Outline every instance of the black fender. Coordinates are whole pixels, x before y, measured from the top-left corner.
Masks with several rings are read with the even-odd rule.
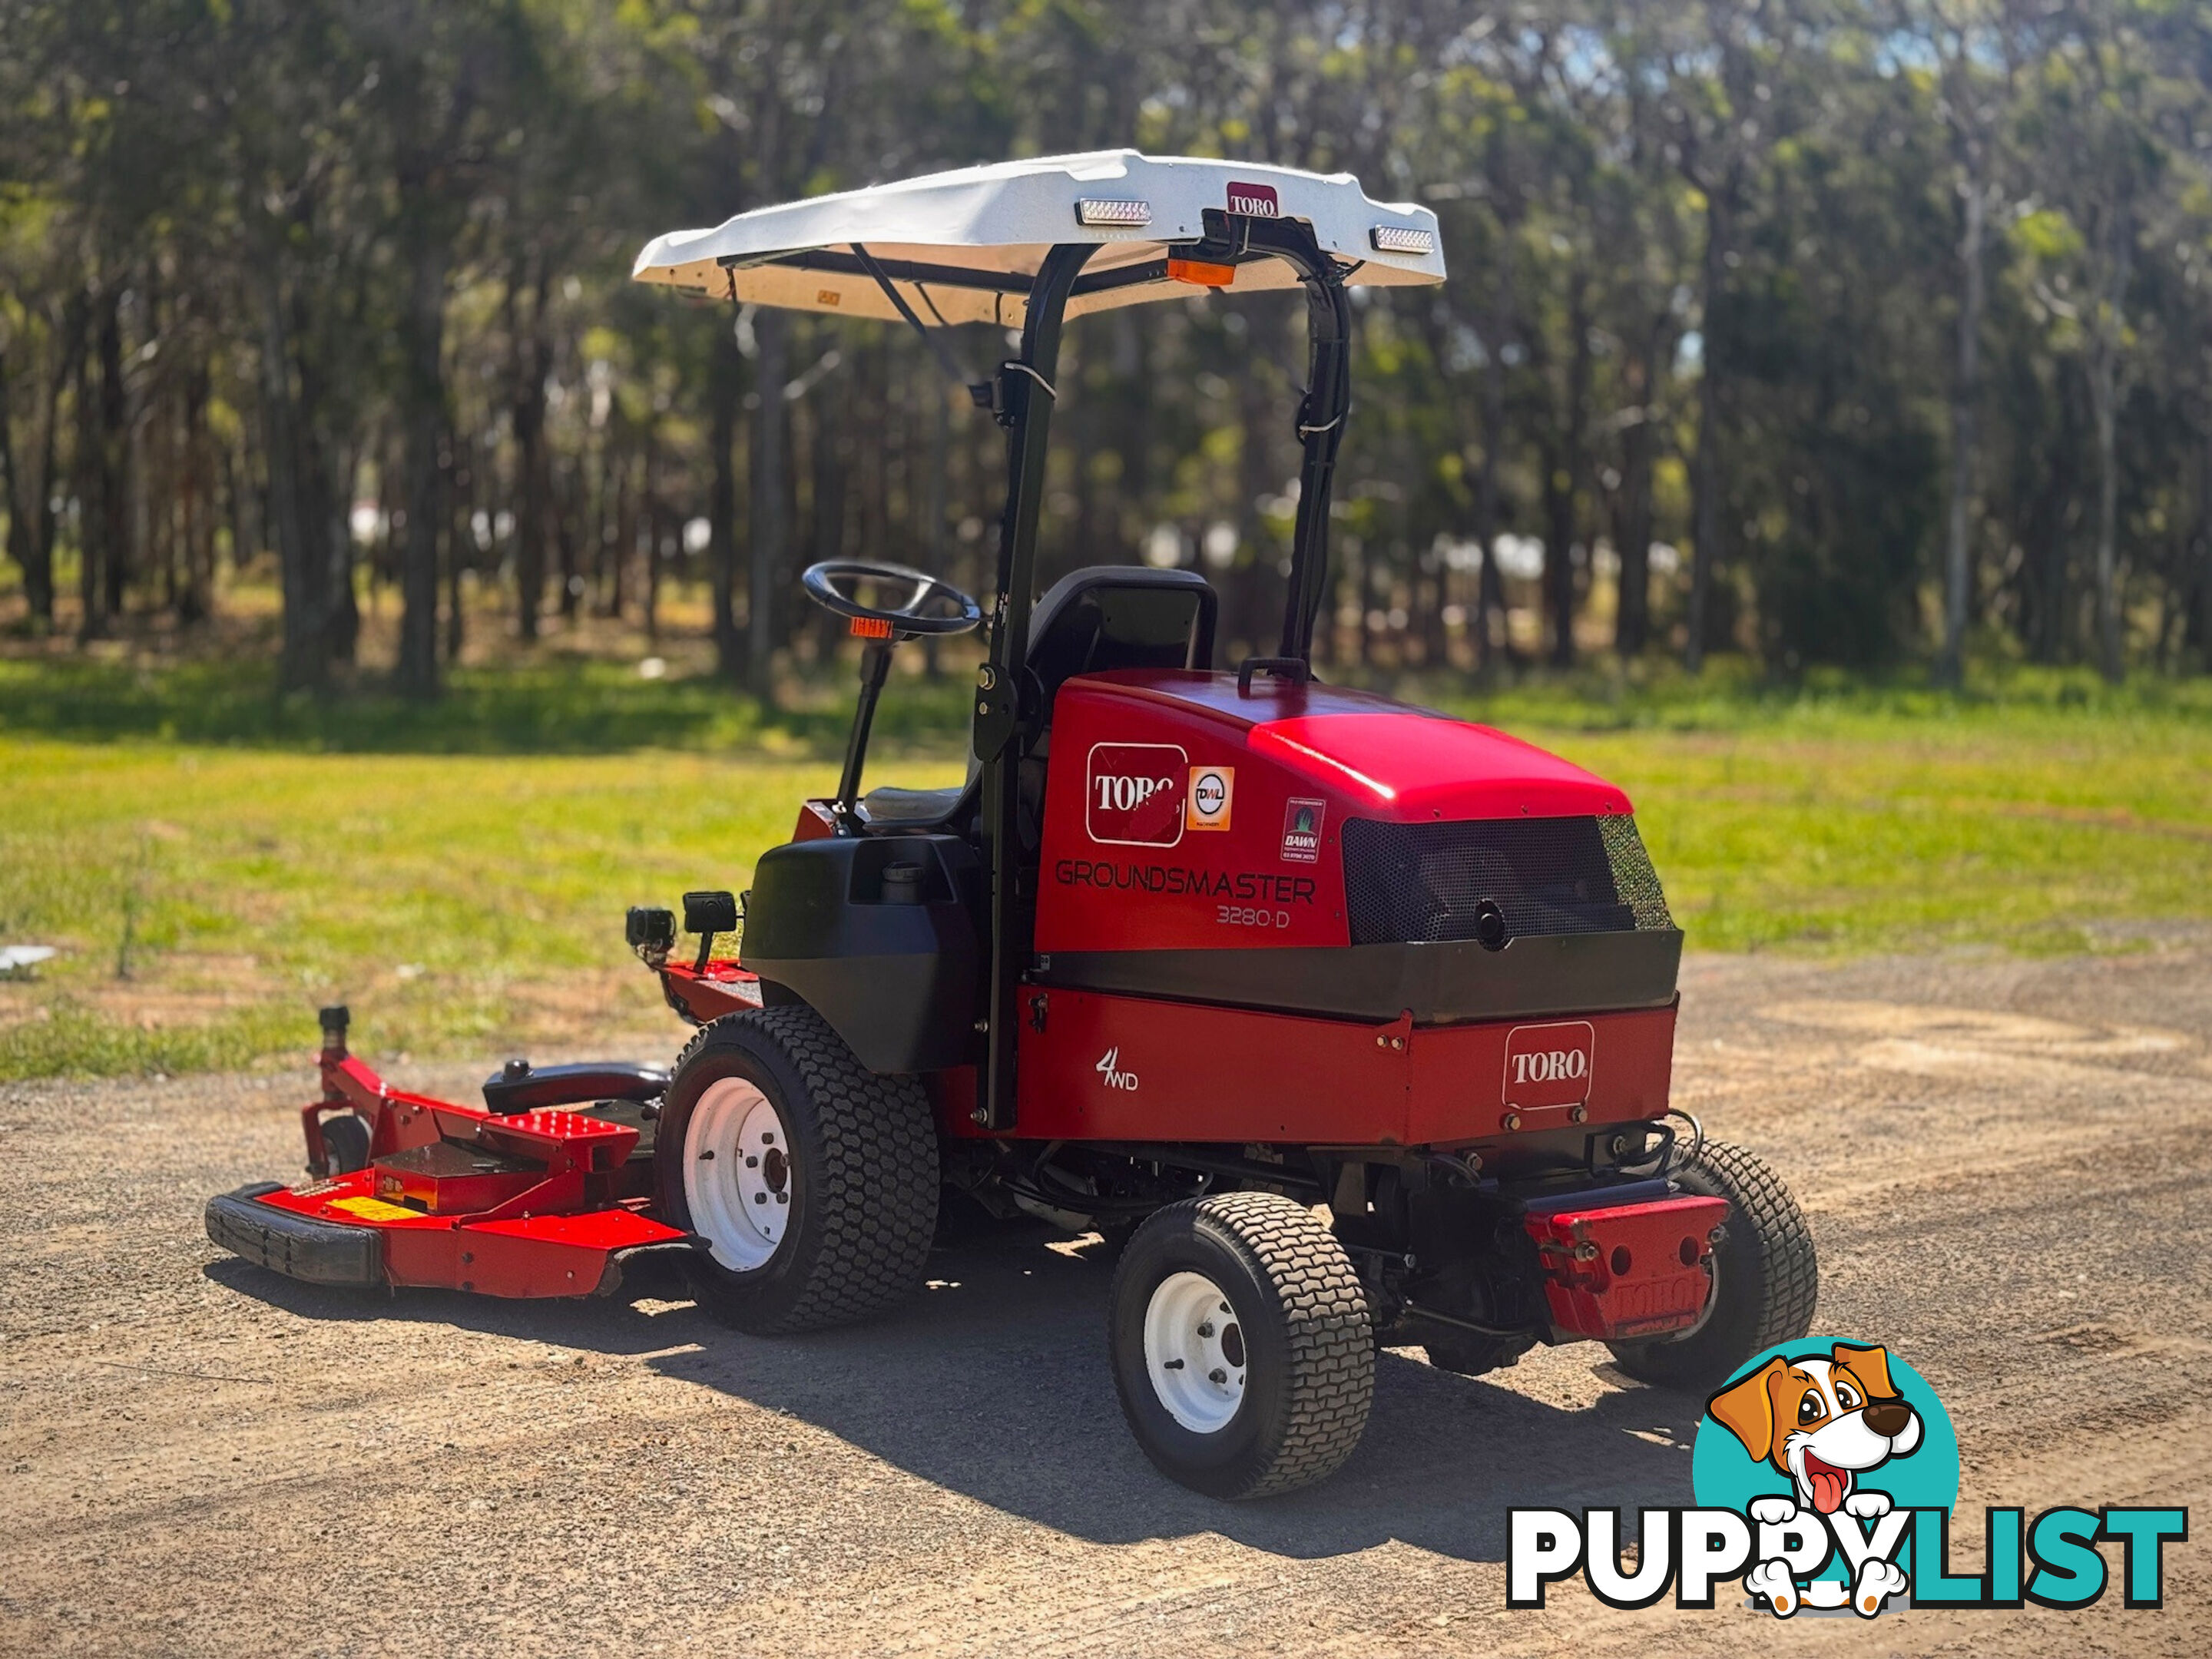
[[[982,887],[982,867],[975,852],[957,836],[923,835],[829,837],[791,843],[769,850],[755,866],[739,962],[763,980],[764,1001],[803,1001],[823,1018],[869,1071],[884,1074],[921,1073],[971,1063],[979,1049],[975,1033],[982,955],[976,918]],[[916,866],[885,879],[894,866]]]

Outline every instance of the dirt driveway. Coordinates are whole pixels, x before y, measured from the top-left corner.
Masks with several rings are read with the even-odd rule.
[[[878,1654],[1994,1652],[2194,1654],[2212,1651],[2212,950],[2179,945],[2152,955],[2081,961],[1876,960],[1843,967],[1700,957],[1686,970],[1679,1097],[1785,1171],[1813,1218],[1825,1273],[1819,1331],[1886,1340],[1941,1389],[1960,1432],[1967,1505],[2195,1502],[2198,1540],[2168,1550],[2167,1610],[1936,1613],[1777,1625],[1728,1601],[1711,1613],[1613,1613],[1570,1593],[1541,1614],[1505,1611],[1501,1561],[1508,1505],[1686,1503],[1696,1401],[1626,1384],[1592,1347],[1539,1353],[1511,1373],[1470,1381],[1387,1353],[1365,1443],[1340,1476],[1289,1500],[1227,1508],[1155,1477],[1122,1428],[1101,1351],[1106,1269],[1075,1246],[941,1252],[928,1291],[884,1323],[796,1341],[749,1341],[708,1323],[663,1284],[628,1302],[516,1306],[436,1293],[364,1297],[299,1288],[218,1255],[201,1235],[199,1206],[210,1192],[296,1171],[298,1078],[0,1089],[0,1512],[10,1534],[0,1572],[0,1651],[222,1655],[663,1652]],[[464,1089],[478,1068],[410,1071],[409,1082]]]

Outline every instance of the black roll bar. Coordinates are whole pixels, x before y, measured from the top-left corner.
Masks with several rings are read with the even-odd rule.
[[[982,822],[991,886],[991,939],[985,1063],[979,1069],[975,1121],[988,1130],[1003,1131],[1013,1127],[1018,999],[1033,935],[1034,890],[1024,890],[1018,818],[1019,764],[1044,715],[1026,672],[1036,547],[1066,301],[1095,245],[1064,243],[1046,254],[1029,295],[1020,354],[1000,368],[996,403],[1008,430],[1008,489],[1001,524],[988,658],[979,674],[973,741],[981,768]]]

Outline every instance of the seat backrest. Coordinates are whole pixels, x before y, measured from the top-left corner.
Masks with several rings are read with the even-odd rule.
[[[1211,669],[1218,599],[1210,585],[1197,570],[1097,565],[1077,569],[1055,584],[1037,603],[1032,617],[1029,664],[1043,692],[1047,709],[1061,684],[1076,674],[1136,667]]]
[[[1076,674],[1121,668],[1145,667],[1211,669],[1218,600],[1209,583],[1195,570],[1101,566],[1079,568],[1054,585],[1033,608],[1029,665],[1041,688],[1047,720],[1060,684]],[[980,799],[980,767],[971,754],[967,785],[957,792],[871,791],[863,799],[864,816],[878,834],[946,827],[967,821]],[[1048,724],[1022,760],[1017,787],[1024,846],[1037,846],[1046,764],[1050,748]]]

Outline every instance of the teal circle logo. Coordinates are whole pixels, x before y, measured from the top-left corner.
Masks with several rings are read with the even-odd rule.
[[[1881,1345],[1852,1339],[1802,1339],[1767,1349],[1741,1365],[1710,1399],[1695,1435],[1692,1486],[1698,1505],[1748,1513],[1756,1500],[1784,1498],[1804,1512],[1857,1514],[1881,1494],[1895,1510],[1952,1509],[1957,1501],[1961,1470],[1955,1432],[1942,1402],[1919,1371]],[[1843,1564],[1832,1560],[1821,1577],[1844,1577]]]

